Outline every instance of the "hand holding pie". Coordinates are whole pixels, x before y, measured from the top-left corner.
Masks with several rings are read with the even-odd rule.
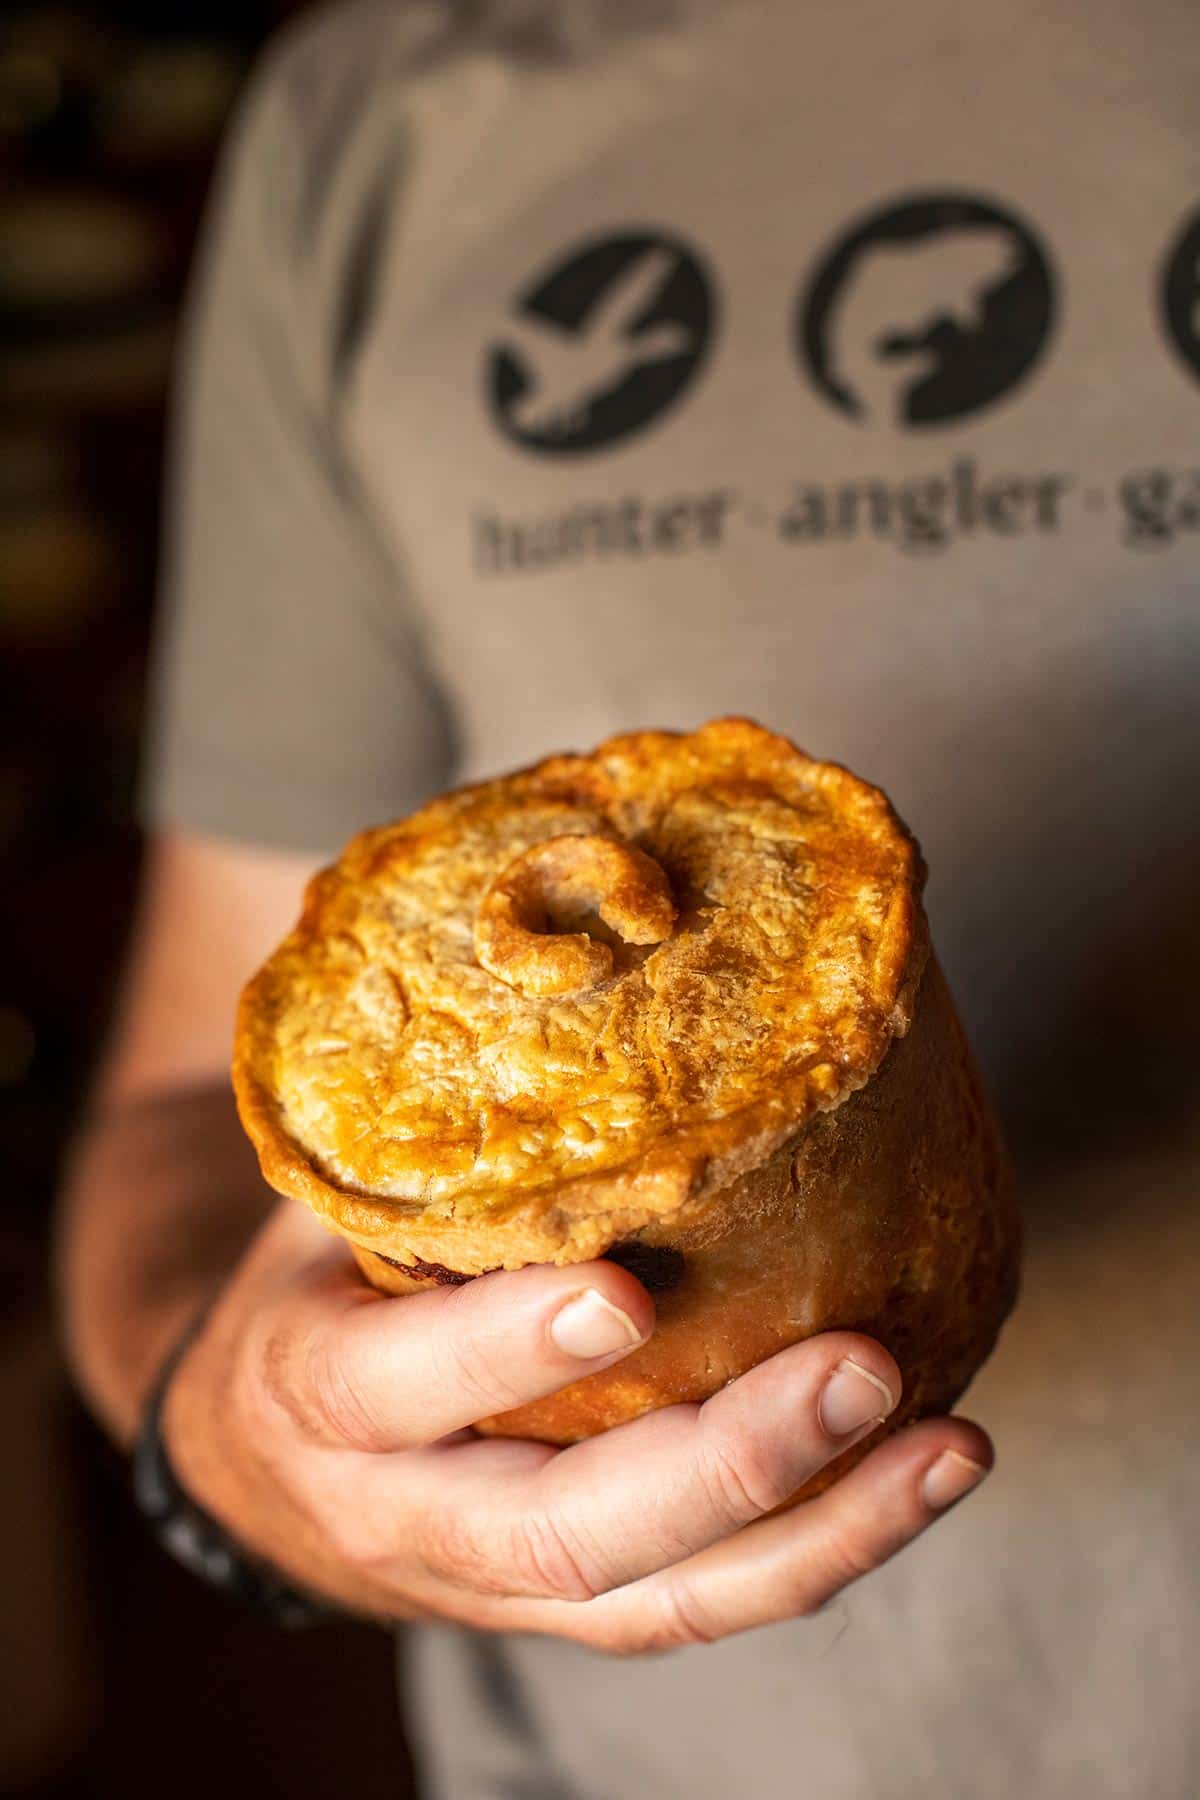
[[[996,1130],[926,933],[919,850],[877,789],[741,719],[682,734],[643,731],[442,797],[408,819],[363,833],[310,884],[301,921],[243,993],[233,1071],[241,1116],[272,1187],[307,1203],[346,1239],[373,1284],[397,1294],[536,1263],[623,1262],[655,1295],[658,1325],[649,1341],[616,1364],[481,1425],[481,1430],[566,1444],[679,1400],[700,1400],[788,1345],[839,1327],[876,1337],[899,1362],[905,1392],[886,1429],[950,1406],[988,1353],[1015,1294],[1019,1223]],[[803,1491],[815,1492],[871,1447],[868,1436]]]

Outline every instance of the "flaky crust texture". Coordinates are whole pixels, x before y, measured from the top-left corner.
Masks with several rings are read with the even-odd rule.
[[[686,1227],[712,1196],[771,1156],[809,1120],[862,1088],[909,1025],[927,951],[920,852],[882,794],[837,765],[819,762],[746,719],[721,719],[691,733],[639,732],[444,796],[405,820],[365,832],[310,883],[299,923],[241,996],[233,1074],[240,1113],[271,1186],[306,1202],[357,1245],[410,1262],[416,1257],[467,1272],[589,1257],[654,1223]]]

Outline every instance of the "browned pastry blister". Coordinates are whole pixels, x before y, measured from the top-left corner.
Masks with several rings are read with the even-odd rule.
[[[653,1338],[618,1364],[479,1428],[566,1444],[671,1402],[701,1399],[780,1348],[833,1326],[869,1331],[892,1350],[904,1373],[904,1397],[887,1429],[952,1404],[989,1351],[1015,1295],[1020,1226],[995,1125],[926,933],[920,851],[879,790],[744,719],[720,719],[692,733],[639,732],[441,797],[410,818],[363,833],[310,884],[299,924],[243,992],[233,1062],[239,1111],[271,1185],[307,1203],[347,1240],[373,1285],[395,1294],[533,1262],[574,1263],[611,1253],[656,1292]],[[862,1444],[803,1492],[813,1492],[866,1450]]]

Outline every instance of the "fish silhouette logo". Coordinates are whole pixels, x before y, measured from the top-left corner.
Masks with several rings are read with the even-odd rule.
[[[1190,372],[1200,381],[1200,208],[1190,215],[1175,237],[1168,253],[1163,271],[1161,293],[1162,320],[1170,342]]]
[[[840,411],[865,424],[911,429],[949,424],[991,405],[1028,377],[1047,345],[1055,315],[1055,283],[1048,255],[1029,226],[1008,211],[971,196],[940,193],[897,201],[854,224],[821,259],[797,309],[795,334],[798,354],[813,383]]]
[[[641,232],[595,240],[574,251],[520,295],[487,349],[486,379],[490,408],[503,433],[527,450],[550,455],[572,455],[600,450],[646,427],[674,404],[693,383],[711,347],[715,312],[713,284],[696,253],[671,237]]]

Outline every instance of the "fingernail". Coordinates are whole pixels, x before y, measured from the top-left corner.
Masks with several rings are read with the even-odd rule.
[[[550,1337],[561,1351],[576,1358],[593,1359],[641,1343],[642,1335],[629,1316],[609,1302],[598,1290],[588,1289],[571,1298],[550,1321]]]
[[[929,1507],[936,1510],[945,1508],[977,1486],[988,1472],[986,1467],[953,1450],[947,1450],[942,1452],[925,1473],[922,1488],[923,1498]]]
[[[850,1359],[843,1359],[828,1380],[819,1403],[819,1416],[822,1427],[829,1436],[836,1438],[847,1436],[871,1422],[880,1422],[895,1408],[896,1400],[884,1380]]]

